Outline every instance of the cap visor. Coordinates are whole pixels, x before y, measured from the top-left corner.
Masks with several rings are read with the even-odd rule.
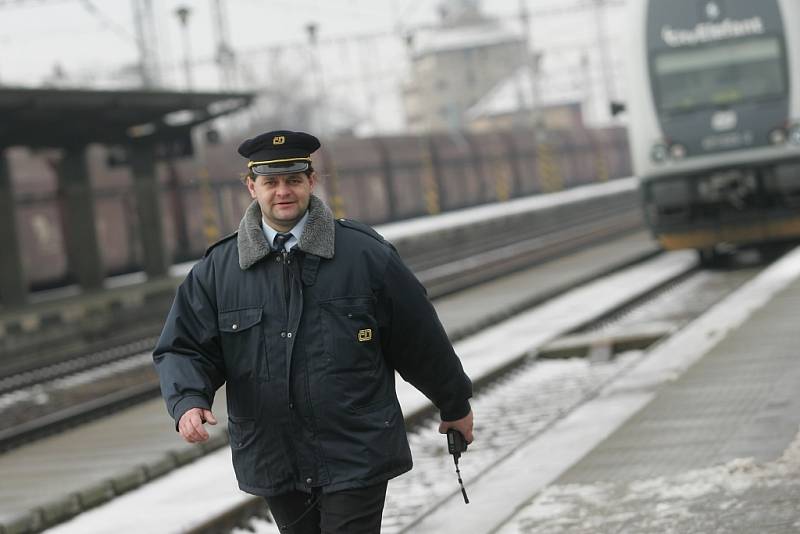
[[[251,170],[254,174],[263,176],[274,175],[292,174],[306,171],[309,167],[309,163],[305,161],[294,162],[271,164],[260,164],[251,166]]]

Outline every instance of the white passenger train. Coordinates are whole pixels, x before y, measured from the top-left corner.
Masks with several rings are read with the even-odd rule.
[[[768,246],[775,242],[800,238],[800,0],[629,0],[631,43],[628,53],[628,101],[630,142],[634,171],[640,177],[646,220],[664,249],[697,248],[703,260],[714,261],[722,244]]]

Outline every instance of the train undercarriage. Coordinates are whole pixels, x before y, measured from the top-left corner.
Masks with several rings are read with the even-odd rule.
[[[745,248],[757,248],[764,256],[771,257],[780,252],[787,243],[800,241],[800,159],[775,164],[716,170],[692,174],[665,176],[643,180],[641,186],[646,221],[654,236],[665,250],[696,249],[703,265],[718,265],[730,251]]]

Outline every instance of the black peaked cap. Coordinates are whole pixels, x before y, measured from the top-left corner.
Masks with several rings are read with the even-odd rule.
[[[321,146],[319,140],[313,135],[303,132],[297,132],[285,130],[277,130],[264,133],[241,143],[238,149],[239,154],[251,161],[270,161],[297,158],[307,158]]]

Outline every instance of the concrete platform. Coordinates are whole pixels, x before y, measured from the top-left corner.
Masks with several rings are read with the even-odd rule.
[[[157,399],[113,416],[0,456],[0,471],[3,475],[0,491],[0,532],[12,532],[11,525],[21,533],[24,525],[52,522],[57,517],[68,517],[91,507],[159,475],[168,469],[197,457],[202,451],[180,441],[172,430],[162,401]],[[556,290],[587,281],[599,273],[653,254],[655,245],[645,233],[637,233],[518,273],[508,280],[477,286],[472,290],[435,302],[437,309],[447,330],[476,331],[488,324],[487,316],[507,314],[508,310],[542,300]],[[223,420],[216,428],[215,446],[224,445],[224,398],[217,398],[214,411]],[[426,401],[419,393],[413,405]]]
[[[626,375],[554,426],[550,431],[510,457],[480,479],[469,481],[471,504],[465,507],[457,494],[415,528],[414,532],[442,532],[448,530],[476,533],[497,532],[504,534],[603,534],[665,532],[685,534],[734,533],[800,533],[800,361],[797,311],[800,307],[800,252],[797,248],[707,312],[702,317],[656,348]]]

